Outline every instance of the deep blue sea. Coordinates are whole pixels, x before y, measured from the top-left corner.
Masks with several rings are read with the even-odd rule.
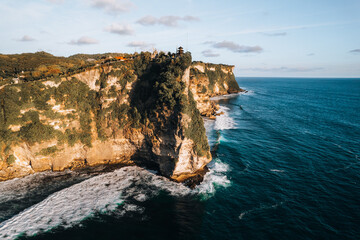
[[[150,171],[134,167],[127,167],[101,174],[72,172],[54,173],[44,173],[0,183],[0,239],[203,239],[360,239],[360,79],[242,78],[237,78],[238,84],[249,92],[242,94],[231,95],[214,99],[220,104],[223,114],[215,120],[204,120],[211,147],[217,146],[214,159],[203,183],[192,190],[158,176]]]

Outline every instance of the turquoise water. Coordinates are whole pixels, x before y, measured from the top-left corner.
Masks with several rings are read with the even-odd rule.
[[[0,184],[0,239],[24,239],[360,239],[360,79],[238,78],[239,85],[250,92],[244,94],[232,95],[216,99],[224,113],[216,121],[206,120],[207,132],[211,146],[217,145],[216,157],[210,165],[210,171],[201,185],[192,190],[157,176],[151,172],[134,167],[125,168],[96,176],[92,174],[67,172],[59,174],[44,173]]]

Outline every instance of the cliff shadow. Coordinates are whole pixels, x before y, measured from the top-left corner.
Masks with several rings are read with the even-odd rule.
[[[149,169],[158,171],[162,175],[169,177],[171,176],[176,164],[174,157],[175,147],[176,112],[169,112],[165,113],[158,105],[158,87],[161,83],[161,79],[160,75],[163,73],[167,62],[150,62],[143,71],[136,71],[139,73],[138,78],[133,87],[130,93],[130,107],[140,113],[141,117],[141,123],[143,128],[145,139],[142,148],[137,149],[132,159],[137,165],[145,167]],[[161,139],[159,146],[154,146],[154,141]]]

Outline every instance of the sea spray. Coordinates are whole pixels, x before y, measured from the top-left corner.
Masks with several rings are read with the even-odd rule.
[[[123,216],[130,212],[136,212],[140,214],[145,210],[135,202],[140,203],[154,197],[163,192],[175,197],[193,196],[194,197],[198,196],[202,199],[207,199],[213,195],[218,187],[227,187],[231,182],[225,177],[229,167],[216,158],[209,166],[210,171],[206,174],[203,182],[193,190],[190,189],[179,183],[173,182],[164,177],[159,176],[143,168],[132,166],[123,168],[88,179],[52,194],[42,201],[28,208],[16,215],[0,224],[0,239],[13,239],[21,235],[32,236],[40,233],[45,232],[57,227],[68,228],[79,224],[84,220],[95,216],[98,214],[110,214],[119,217]],[[7,192],[10,199],[11,193]]]
[[[234,120],[229,114],[230,109],[229,108],[221,105],[218,111],[221,115],[217,116],[215,123],[214,129],[217,130],[224,130],[235,129],[237,128],[236,124]]]
[[[229,165],[225,164],[226,163],[221,162],[219,158],[215,158],[209,165],[208,163],[209,172],[210,173],[206,174],[202,183],[196,187],[195,187],[194,191],[200,194],[200,199],[205,200],[209,198],[215,194],[217,188],[222,187],[228,187],[232,184],[226,175],[230,168]]]

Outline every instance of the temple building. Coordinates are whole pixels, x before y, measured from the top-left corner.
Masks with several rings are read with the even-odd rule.
[[[180,46],[177,50],[177,55],[180,56],[184,53],[184,51],[182,47]]]

